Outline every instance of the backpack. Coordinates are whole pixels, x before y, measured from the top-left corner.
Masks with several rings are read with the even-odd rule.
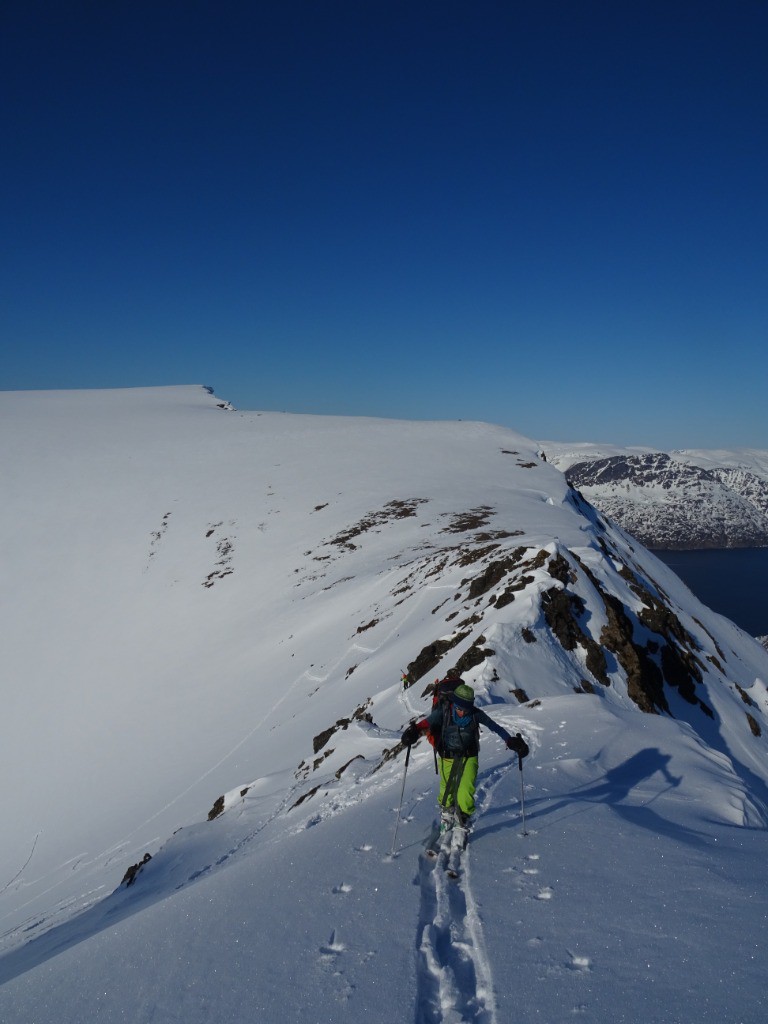
[[[450,708],[453,692],[462,682],[461,677],[453,678],[447,677],[441,680],[437,678],[432,686],[432,702],[430,713],[434,712],[438,707],[442,709],[441,723],[446,721],[446,711]],[[427,732],[427,738],[430,744],[435,748],[439,741],[442,730],[442,725],[435,732],[431,730]]]
[[[456,688],[464,682],[459,676],[455,678],[445,678],[441,680],[435,680],[432,691],[432,710],[440,706],[444,708],[452,700],[452,696]]]
[[[440,749],[442,735],[449,722],[452,709],[453,695],[456,688],[464,683],[463,678],[457,677],[434,681],[432,693],[432,711],[438,708],[442,710],[441,724],[437,730],[428,732],[428,739],[435,749],[436,756]],[[469,727],[472,731],[473,742],[475,747],[479,747],[479,725],[475,719]]]

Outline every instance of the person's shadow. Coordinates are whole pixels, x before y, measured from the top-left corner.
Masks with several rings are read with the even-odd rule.
[[[657,748],[647,748],[638,752],[624,762],[607,771],[601,780],[575,787],[568,795],[555,797],[541,797],[526,801],[526,822],[537,821],[537,831],[550,827],[568,817],[588,811],[591,805],[607,803],[626,820],[659,834],[666,834],[681,840],[699,844],[703,839],[702,835],[678,823],[669,821],[658,814],[651,806],[661,794],[681,785],[682,777],[675,777],[669,770],[670,755],[663,754]],[[483,821],[500,817],[505,819],[474,830],[474,839],[505,829],[518,827],[520,806],[518,801],[504,806],[492,807],[483,816]],[[661,776],[660,784],[648,799],[630,800],[634,791],[657,775]]]

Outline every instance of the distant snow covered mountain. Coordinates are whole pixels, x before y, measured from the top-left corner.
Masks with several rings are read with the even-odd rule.
[[[580,1021],[756,1023],[765,1019],[764,930],[768,902],[762,880],[768,847],[768,651],[733,624],[702,605],[665,565],[602,516],[525,437],[484,423],[410,422],[238,412],[200,386],[116,391],[0,394],[2,757],[3,842],[0,846],[0,1019],[6,1024],[249,1021],[486,1024]],[[494,735],[483,736],[476,826],[456,883],[420,854],[436,812],[432,749],[416,745],[406,774],[400,735],[407,722],[429,710],[429,685],[450,668],[460,669],[487,713],[533,748],[522,771]],[[394,826],[402,792],[402,813],[393,857]]]
[[[717,548],[768,547],[768,452],[750,449],[726,451],[682,450],[666,453],[649,449],[545,442],[542,446],[548,460],[566,473],[568,480],[593,504],[648,547],[671,550]]]

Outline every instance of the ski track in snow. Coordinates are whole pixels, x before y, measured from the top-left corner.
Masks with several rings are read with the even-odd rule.
[[[461,856],[459,878],[452,880],[444,870],[444,853],[434,862],[422,856],[419,876],[421,897],[416,944],[417,962],[417,979],[416,1024],[498,1024],[492,972],[487,953],[480,912],[471,889],[471,843]],[[477,817],[490,805],[495,787],[510,769],[505,765],[492,770],[477,788]]]

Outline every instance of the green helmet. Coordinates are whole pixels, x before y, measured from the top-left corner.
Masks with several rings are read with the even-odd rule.
[[[454,698],[461,703],[473,704],[474,702],[475,694],[473,688],[462,682],[454,691]]]

